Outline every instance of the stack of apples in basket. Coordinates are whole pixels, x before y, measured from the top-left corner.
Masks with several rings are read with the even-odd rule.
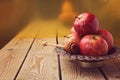
[[[89,12],[84,12],[86,13],[83,13],[75,17],[75,22],[74,20],[73,26],[70,31],[70,34],[67,36],[66,37],[64,44],[65,45],[59,45],[47,43],[46,40],[43,44],[43,46],[55,46],[61,48],[62,48],[61,52],[63,50],[71,55],[75,55],[88,56],[98,57],[99,56],[106,56],[113,51],[114,48],[113,47],[114,43],[112,34],[108,31],[104,29],[100,29],[99,26],[99,22],[96,16],[93,14]]]
[[[45,41],[43,45],[46,46],[56,46],[55,51],[57,51],[57,53],[61,53],[63,55],[67,55],[65,56],[71,58],[71,60],[73,60],[73,56],[75,61],[76,60],[81,63],[80,64],[82,67],[89,68],[99,67],[103,65],[106,61],[115,58],[120,57],[120,48],[119,48],[115,46],[114,47],[114,43],[112,34],[108,31],[104,29],[100,29],[99,24],[99,22],[96,16],[93,14],[89,12],[85,12],[75,17],[75,20],[68,36],[64,36],[66,37],[63,45],[54,44],[48,43]]]
[[[99,22],[96,16],[93,14],[89,12],[84,12],[86,13],[83,13],[75,17],[75,22],[74,20],[73,26],[70,31],[70,33],[67,37],[67,39],[64,44],[64,47],[65,51],[71,53],[69,54],[77,55],[75,54],[79,55],[80,53],[80,55],[91,56],[103,56],[108,55],[109,51],[113,48],[114,43],[113,42],[113,38],[112,34],[108,31],[104,29],[100,29],[99,24]]]

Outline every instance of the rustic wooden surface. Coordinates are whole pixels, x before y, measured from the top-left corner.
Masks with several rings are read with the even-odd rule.
[[[43,47],[42,44],[43,40],[47,40],[49,42],[55,43],[55,42],[54,38],[50,39],[36,39],[26,59],[26,61],[25,61],[23,66],[17,78],[17,80],[30,80],[28,79],[37,80],[59,80],[58,71],[58,67],[57,64],[58,66],[57,56],[55,52],[54,54],[54,47],[46,46],[48,47]]]
[[[17,73],[20,67],[27,52],[25,51],[27,50],[21,50],[23,51],[19,50],[1,50],[0,53],[0,80],[13,80]]]
[[[93,68],[89,69],[85,68],[82,68],[79,63],[73,60],[71,60],[63,56],[57,54],[54,50],[55,47],[48,46],[44,47],[42,45],[43,41],[46,41],[50,43],[59,44],[63,44],[64,40],[63,36],[67,33],[64,34],[62,31],[64,30],[60,30],[64,27],[58,28],[58,33],[57,33],[54,31],[47,31],[50,33],[51,37],[44,38],[46,37],[43,37],[48,35],[44,34],[41,34],[45,32],[45,28],[44,27],[42,31],[39,27],[40,26],[46,26],[49,24],[42,24],[38,25],[39,21],[38,23],[34,22],[32,22],[9,42],[9,43],[0,50],[0,80],[120,80],[120,60],[118,59],[111,60],[111,61],[104,64],[104,66],[97,68]],[[53,23],[49,25],[53,26],[58,25],[50,21],[50,23]],[[54,29],[56,27],[50,27]]]

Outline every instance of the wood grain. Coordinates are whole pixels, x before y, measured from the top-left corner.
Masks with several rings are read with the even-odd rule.
[[[34,49],[39,50],[44,48],[48,49],[52,47],[55,48],[55,46],[42,46],[44,41],[48,41],[46,42],[49,43],[56,44],[56,39],[54,38],[40,38],[36,37],[36,38],[33,45],[32,44],[32,49]]]
[[[15,38],[13,39],[1,50],[6,49],[26,49],[27,50],[30,46],[33,40],[33,38],[29,39],[19,38]]]
[[[104,80],[104,78],[101,74],[99,70],[96,68],[92,68],[94,69],[90,68],[92,69],[82,68],[79,63],[73,60],[72,61],[63,57],[60,57],[61,61],[60,59],[61,66],[62,76],[62,80]]]
[[[106,77],[107,77],[108,80],[120,80],[120,71],[118,67],[117,69],[117,65],[114,64],[114,60],[110,60],[112,61],[105,62],[107,63],[102,67],[101,68],[103,72],[104,72]]]
[[[49,36],[54,36],[55,38],[55,32],[57,31],[54,31],[56,28],[55,28],[56,26],[52,24],[54,26],[50,28],[54,28],[52,29],[51,29],[48,31],[47,32],[50,32],[47,34],[45,33],[46,34],[42,34],[47,31],[45,30],[47,29],[42,28],[42,31],[40,30],[37,37],[36,38],[33,45],[32,46],[32,47],[29,54],[28,55],[24,64],[20,71],[19,76],[18,74],[17,80],[30,80],[28,79],[37,80],[58,80],[59,78],[58,65],[57,56],[54,51],[54,49],[55,47],[48,46],[44,47],[42,45],[43,41],[47,41],[48,43],[52,43],[56,44],[56,39],[54,38],[42,38],[48,36],[48,34],[51,34]],[[51,30],[52,30],[53,30],[52,32]]]
[[[27,59],[23,58],[25,59],[25,63],[23,63],[22,70],[20,66],[21,65],[17,65],[19,66],[16,70],[18,73],[18,76],[17,73],[16,74],[16,77],[12,75],[9,75],[16,79],[17,77],[17,79],[21,79],[21,78],[26,80],[27,79],[40,79],[44,80],[42,79],[49,80],[47,79],[52,80],[58,80],[59,76],[58,75],[57,57],[55,53],[55,55],[52,54],[54,54],[53,50],[54,52],[54,47],[49,46],[42,48],[41,47],[42,43],[41,36],[45,36],[44,37],[50,33],[44,35],[39,32],[39,34],[41,35],[37,36],[36,40],[35,37],[36,35],[40,29],[41,28],[32,27],[35,26],[35,24],[32,24],[33,26],[31,26],[31,24],[31,23],[20,32],[1,50],[23,50],[28,51],[29,48],[30,50],[30,53],[28,53]],[[55,38],[53,39],[49,40],[47,39],[50,43],[55,43]],[[30,48],[31,45],[34,39],[35,39],[35,41],[34,44],[31,49]],[[51,32],[50,35],[53,35],[55,37],[55,32]],[[36,26],[37,26],[41,23],[38,22]],[[18,69],[19,69],[20,70],[20,74],[19,74]],[[25,53],[24,57],[25,57],[26,53]],[[46,40],[46,39],[42,39],[45,40]],[[2,66],[2,63],[1,64]],[[37,76],[39,77],[36,77]]]
[[[23,61],[24,58],[27,52],[26,50],[0,50],[0,80],[13,80],[16,74],[17,73],[20,66]]]
[[[19,71],[21,68],[22,64],[23,64],[28,52],[30,52],[27,50],[29,50],[32,43],[37,33],[38,29],[37,27],[39,26],[35,26],[35,22],[34,21],[28,24],[30,25],[27,26],[12,39],[0,52],[0,79],[3,80],[12,80],[16,77],[19,72]],[[34,26],[36,27],[33,27]]]
[[[32,48],[22,68],[17,78],[17,80],[31,80],[29,79],[34,80],[59,80],[58,69],[58,65],[57,56],[54,51],[54,47],[52,47],[48,46],[50,47],[39,48],[42,46],[38,44],[35,44],[38,42],[42,43],[41,42],[41,40],[37,41],[38,40],[34,41],[37,42],[34,44],[33,44],[34,46],[33,47],[36,45],[37,46],[35,50],[35,48]],[[47,39],[48,41],[52,41],[51,40],[55,42],[55,41],[54,37],[53,39]]]

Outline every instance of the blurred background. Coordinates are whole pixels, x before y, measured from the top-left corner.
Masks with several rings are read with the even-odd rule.
[[[40,30],[41,34],[45,34],[42,36],[47,37],[52,37],[52,33],[55,33],[55,27],[59,27],[59,35],[62,37],[69,34],[69,31],[72,26],[73,26],[73,22],[75,19],[74,17],[79,14],[85,12],[91,12],[95,14],[98,18],[100,22],[100,28],[104,28],[111,32],[113,35],[115,44],[120,46],[120,24],[120,8],[119,10],[120,4],[119,6],[120,0],[0,0],[0,48],[1,48],[6,44],[19,32],[28,25],[31,21],[36,19],[41,21],[36,24],[42,24],[42,26],[40,26]],[[49,32],[45,33],[46,28],[47,30],[48,28]]]

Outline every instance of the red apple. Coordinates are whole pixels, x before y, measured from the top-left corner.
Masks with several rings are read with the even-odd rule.
[[[77,16],[75,20],[73,25],[76,32],[78,32],[79,35],[83,36],[89,34],[93,34],[97,32],[99,28],[99,22],[96,16],[93,14],[89,12],[85,12],[87,13],[83,13]]]
[[[113,37],[111,33],[109,31],[102,29],[100,29],[97,34],[101,36],[102,37],[107,41],[109,50],[113,47],[113,41],[114,43],[113,38]]]
[[[98,56],[107,55],[108,51],[108,45],[106,41],[107,40],[104,40],[101,36],[95,35],[87,35],[83,37],[80,42],[79,45],[81,53],[81,54],[89,56]]]

